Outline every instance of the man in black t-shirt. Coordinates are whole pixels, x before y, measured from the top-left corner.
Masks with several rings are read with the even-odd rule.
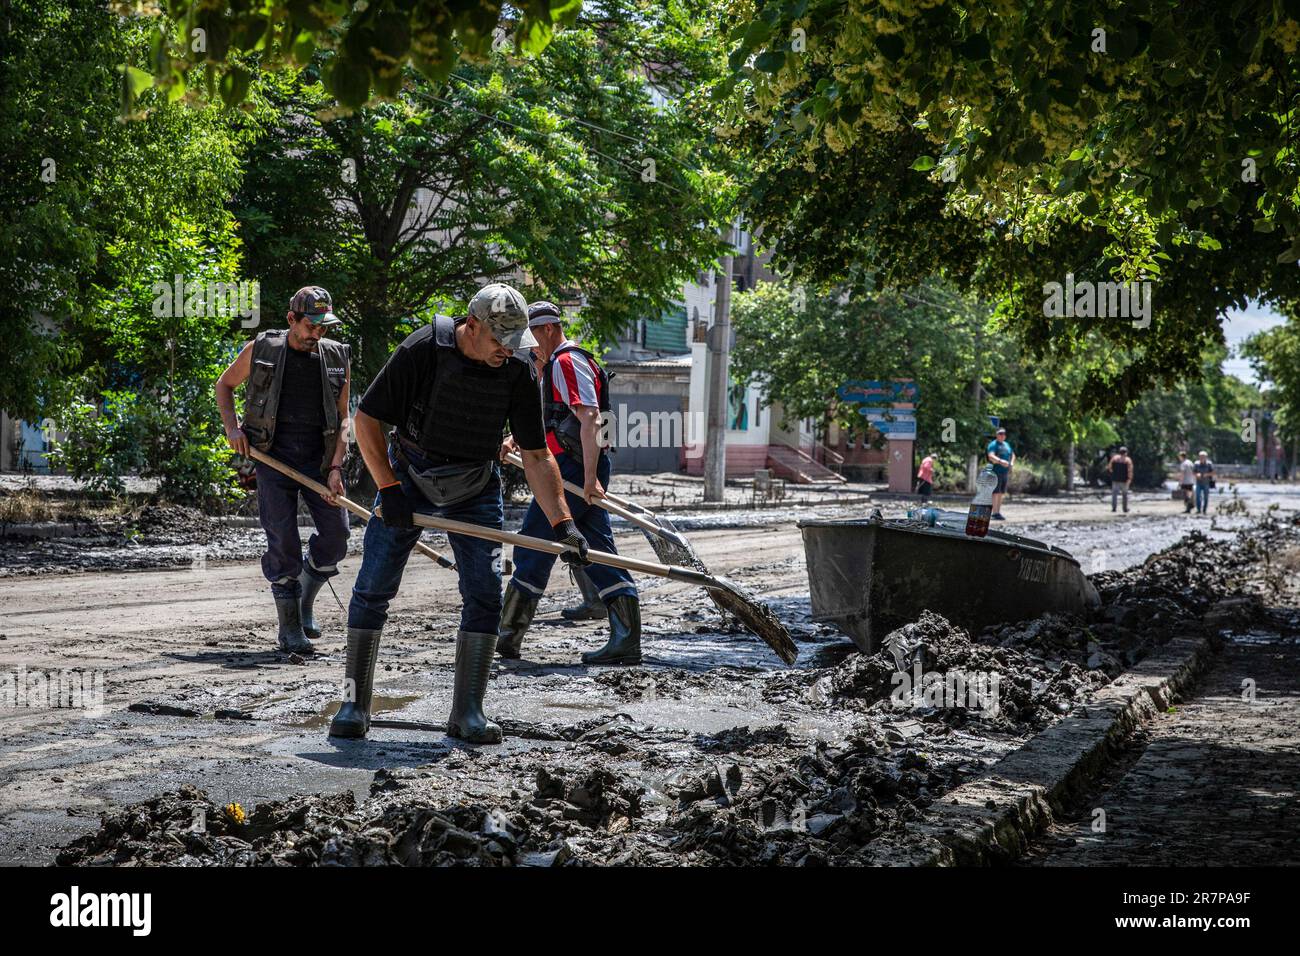
[[[577,529],[565,503],[561,476],[545,441],[539,392],[533,368],[524,350],[536,344],[527,327],[527,310],[522,296],[511,287],[495,283],[482,288],[471,300],[467,317],[455,320],[443,316],[409,336],[396,350],[363,395],[355,421],[356,441],[380,492],[365,533],[363,561],[350,602],[344,703],[330,725],[331,737],[365,737],[369,727],[373,678],[380,637],[390,602],[397,593],[406,561],[420,534],[412,513],[430,514],[497,529],[503,526],[503,504],[497,456],[507,422],[523,457],[527,481],[550,522],[555,540],[571,547],[562,558],[570,563],[587,563],[587,543]],[[463,604],[457,642],[453,699],[447,734],[476,743],[500,742],[501,728],[484,717],[482,703],[493,660],[501,605],[500,547],[477,537],[448,534],[458,569]],[[381,425],[395,426],[387,442]]]

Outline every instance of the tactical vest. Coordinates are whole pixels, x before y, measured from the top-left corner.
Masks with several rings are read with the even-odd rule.
[[[246,392],[242,427],[252,445],[262,452],[269,452],[273,443],[281,391],[284,379],[287,343],[287,329],[263,331],[254,340]],[[323,435],[326,462],[332,458],[340,427],[338,400],[346,383],[350,356],[350,346],[333,340],[322,338],[318,345],[323,383],[322,392],[324,420]]]
[[[596,370],[596,387],[599,410],[602,422],[610,410],[609,387],[610,376],[592,353],[575,344],[569,343],[557,348],[545,366],[543,378],[543,419],[545,430],[555,435],[557,441],[565,452],[581,457],[582,453],[581,434],[581,423],[566,403],[554,397],[553,378],[554,365],[558,357],[565,352],[576,352],[590,359]]]
[[[434,322],[436,364],[432,384],[422,399],[414,403],[400,432],[403,438],[415,444],[423,455],[433,460],[476,461],[495,460],[498,455],[516,383],[520,375],[533,376],[532,364],[512,358],[505,362],[505,371],[466,359],[457,349],[455,337],[456,319],[438,314]]]

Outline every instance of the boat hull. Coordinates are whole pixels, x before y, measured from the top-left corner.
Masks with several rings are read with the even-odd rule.
[[[864,653],[873,653],[887,633],[918,618],[923,610],[930,610],[970,630],[1004,622],[1031,619],[1052,611],[1085,615],[1100,604],[1097,593],[1069,552],[1026,538],[992,531],[983,539],[910,521],[888,521],[875,517],[856,521],[804,521],[799,524],[805,548],[814,621],[835,622]]]

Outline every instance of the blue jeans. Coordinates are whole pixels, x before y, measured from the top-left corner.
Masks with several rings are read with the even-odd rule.
[[[326,579],[338,573],[337,564],[346,554],[349,533],[347,515],[343,508],[328,505],[320,495],[301,486],[294,480],[259,462],[256,466],[258,510],[260,522],[267,536],[268,547],[262,558],[262,568],[276,598],[297,598],[301,590],[298,578],[304,565],[303,550],[298,523],[299,495],[305,500],[317,529],[306,545],[311,568],[317,578]],[[322,453],[319,435],[302,438],[277,435],[269,455],[324,484],[321,474]]]
[[[517,589],[530,596],[539,597],[544,593],[557,556],[547,553],[517,546],[512,554],[515,567],[512,583]],[[577,527],[594,550],[616,553],[608,513],[597,506],[589,505],[581,498],[566,491],[566,501]],[[637,590],[630,574],[624,570],[593,563],[584,569],[605,603],[621,595],[637,597]],[[534,498],[525,516],[520,533],[553,541],[554,536],[551,524]],[[581,487],[584,482],[584,464],[574,456],[563,452],[557,458],[562,478]],[[608,487],[611,468],[608,455],[601,455],[596,474],[603,487]]]
[[[1198,483],[1195,486],[1195,498],[1197,513],[1204,513],[1208,511],[1208,505],[1210,489],[1208,485]]]
[[[377,630],[385,626],[390,601],[397,593],[410,552],[420,538],[422,528],[392,529],[376,514],[367,524],[363,545],[363,561],[355,583],[349,608],[348,627]],[[461,630],[476,633],[496,633],[501,609],[500,544],[452,532],[448,537],[458,569],[460,594],[462,598]],[[500,530],[503,526],[503,506],[499,466],[494,466],[491,478],[479,494],[463,502],[440,508],[433,506],[412,483],[405,467],[398,462],[390,449],[390,463],[414,512],[451,519]],[[417,470],[429,464],[408,453]]]

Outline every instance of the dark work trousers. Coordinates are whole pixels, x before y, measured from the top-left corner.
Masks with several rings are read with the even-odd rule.
[[[382,629],[388,617],[389,604],[398,591],[410,552],[419,540],[422,528],[393,529],[376,514],[368,522],[364,538],[362,565],[355,582],[348,617],[348,627],[375,630]],[[462,604],[460,629],[471,633],[496,634],[501,608],[500,545],[484,539],[453,533],[447,535],[457,567]],[[434,507],[414,484],[390,447],[389,461],[414,512],[454,520],[500,530],[503,526],[503,504],[499,465],[494,467],[491,476],[480,493],[462,502],[443,507]],[[431,464],[406,450],[413,467],[421,470]],[[378,508],[382,499],[377,495],[373,508]]]
[[[511,584],[528,596],[539,597],[545,592],[557,555],[517,546],[513,553],[515,569]],[[608,513],[598,506],[588,504],[580,497],[566,491],[566,502],[576,525],[592,549],[616,554]],[[619,596],[636,597],[638,592],[630,574],[625,570],[594,563],[583,569],[598,591],[602,601],[606,603]],[[525,516],[521,531],[525,535],[554,541],[553,527],[534,498]],[[580,487],[584,484],[584,463],[573,455],[561,453],[556,458],[563,479]],[[601,454],[596,474],[603,487],[608,487],[611,469],[609,455]]]
[[[345,508],[331,506],[319,495],[265,464],[258,462],[256,468],[259,519],[268,539],[268,547],[262,558],[262,568],[276,598],[296,598],[301,592],[299,577],[305,561],[298,523],[299,495],[304,497],[317,529],[308,542],[308,560],[311,573],[324,580],[338,573],[337,564],[347,553],[348,523]],[[319,433],[301,438],[290,434],[278,434],[269,454],[315,481],[326,483],[321,474],[322,451]]]

